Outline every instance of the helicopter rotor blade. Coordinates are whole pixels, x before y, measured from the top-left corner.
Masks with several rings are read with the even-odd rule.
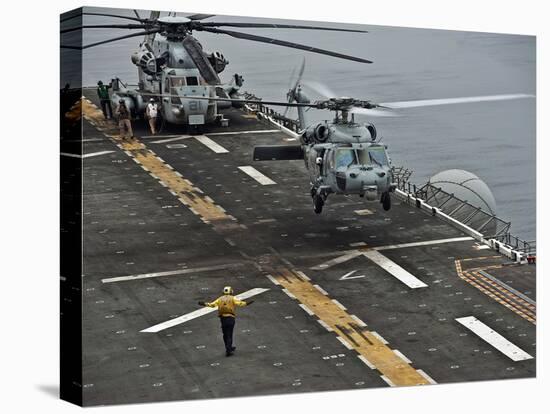
[[[277,101],[271,101],[252,99],[238,99],[215,97],[193,96],[184,96],[172,94],[162,94],[163,97],[172,97],[189,100],[204,100],[209,101],[232,102],[244,104],[257,104],[278,106],[301,107],[307,107],[318,108],[318,104],[314,103],[293,103]],[[146,96],[156,97],[160,94],[155,94],[142,92],[141,95]]]
[[[372,63],[372,61],[352,56],[326,50],[291,42],[279,40],[271,38],[244,33],[226,30],[218,29],[211,27],[203,27],[196,30],[200,30],[220,34],[225,34],[236,38],[264,43],[277,45],[297,49],[330,56],[362,63]]]
[[[293,68],[291,74],[289,78],[288,93],[288,98],[290,103],[290,99],[291,101],[290,93],[292,90],[292,82],[296,68]],[[286,117],[287,114],[290,108],[291,107],[286,107],[283,114],[283,117]]]
[[[207,27],[216,27],[225,26],[229,27],[250,28],[271,28],[294,29],[303,29],[316,30],[335,31],[345,32],[364,33],[368,33],[368,31],[355,29],[347,29],[327,27],[317,26],[294,25],[282,24],[254,23],[244,23],[222,22],[209,22],[205,23],[202,23],[202,26]]]
[[[120,25],[113,24],[109,25],[86,25],[65,29],[61,30],[60,32],[61,34],[79,30],[84,29],[106,28],[125,29],[143,29],[147,27],[146,25],[140,24],[132,24]]]
[[[81,50],[100,45],[128,38],[156,33],[160,31],[159,29],[153,29],[155,30],[150,30],[131,34],[129,35],[117,37],[94,43],[83,46],[78,46],[60,45],[61,48]]]
[[[354,114],[365,115],[373,117],[393,117],[398,116],[398,115],[392,112],[378,109],[371,109],[358,107],[354,107],[349,110],[349,112]]]
[[[188,18],[188,19],[196,21],[205,19],[216,16],[217,15],[209,14],[194,14],[189,16],[184,16]]]
[[[337,94],[328,87],[325,85],[318,82],[312,81],[304,81],[303,84],[326,99],[334,98],[340,96]]]
[[[118,18],[125,19],[142,22],[146,20],[147,19],[136,18],[128,16],[123,16],[105,13],[84,12],[82,12],[82,13],[59,20],[62,22],[84,15],[88,15],[101,16]]]
[[[304,58],[303,56],[302,61],[298,74],[298,76],[294,85],[293,90],[295,91],[300,83],[304,72],[305,70],[305,56]]]
[[[400,109],[444,105],[464,103],[473,103],[491,101],[510,100],[517,99],[534,98],[534,95],[526,94],[502,94],[500,95],[477,96],[471,97],[452,98],[442,99],[418,100],[397,102],[381,103],[380,106],[386,107],[392,109]]]

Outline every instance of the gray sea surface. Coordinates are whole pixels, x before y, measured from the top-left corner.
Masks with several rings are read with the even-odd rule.
[[[304,55],[306,59],[305,79],[324,84],[340,95],[382,102],[517,93],[536,94],[536,39],[532,36],[402,28],[397,27],[345,25],[323,22],[318,25],[368,29],[368,34],[282,29],[230,29],[304,44],[374,60],[373,64],[368,65],[277,46],[253,42],[205,32],[193,32],[206,50],[222,52],[230,63],[221,76],[226,81],[236,72],[246,79],[243,89],[265,99],[284,100],[293,70],[298,68]],[[534,240],[536,236],[536,151],[535,98],[507,101],[474,103],[410,109],[401,112],[399,117],[371,118],[389,149],[393,164],[414,170],[412,181],[420,185],[439,171],[454,168],[465,169],[479,176],[491,189],[497,202],[498,216],[512,222],[512,233],[526,240]],[[137,83],[137,70],[130,60],[131,53],[136,50],[142,38],[136,37],[84,50],[83,59],[83,84],[88,86],[117,77],[131,83]],[[89,29],[84,32],[84,44],[127,34],[128,30],[110,29]],[[132,23],[108,17],[84,16],[86,24],[119,23]],[[206,21],[230,21],[263,22],[272,20],[243,17],[216,16]],[[330,119],[330,112],[310,110],[307,115],[310,120]],[[103,9],[107,12],[135,16],[131,10]],[[310,99],[322,98],[310,91]],[[140,16],[148,16],[149,12],[139,10]],[[68,36],[63,38],[66,43],[71,42]]]

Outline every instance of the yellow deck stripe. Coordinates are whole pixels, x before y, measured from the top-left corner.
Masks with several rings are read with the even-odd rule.
[[[233,222],[235,219],[227,214],[220,206],[216,205],[210,197],[205,196],[201,190],[193,185],[190,181],[177,174],[174,170],[161,160],[141,142],[137,139],[125,139],[119,135],[119,132],[113,122],[105,120],[102,111],[92,103],[86,99],[82,99],[82,108],[84,117],[93,125],[102,131],[109,137],[114,140],[121,149],[125,151],[138,163],[144,167],[153,175],[165,186],[175,193],[176,197],[194,213],[198,215],[206,222],[214,225]]]
[[[310,281],[305,279],[295,272],[284,269],[280,269],[272,275],[280,285],[293,295],[299,302],[307,307],[316,316],[336,333],[340,337],[346,341],[357,353],[365,358],[380,371],[380,373],[397,386],[423,385],[430,383],[408,363],[393,352],[390,348],[371,332],[360,326],[354,318],[340,307],[327,296],[321,293]]]

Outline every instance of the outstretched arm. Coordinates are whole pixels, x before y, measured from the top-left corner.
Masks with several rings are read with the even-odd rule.
[[[213,302],[208,302],[200,301],[197,303],[201,306],[205,306],[214,308],[218,306],[219,302],[219,299],[217,299]]]

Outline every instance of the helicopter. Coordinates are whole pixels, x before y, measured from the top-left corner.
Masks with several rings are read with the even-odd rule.
[[[267,101],[255,99],[240,99],[236,102],[241,105],[247,104],[286,107],[282,118],[286,117],[288,108],[297,108],[300,145],[273,145],[255,146],[252,158],[256,161],[289,160],[303,160],[309,175],[313,209],[316,214],[320,214],[327,199],[330,194],[345,195],[356,195],[371,202],[379,201],[386,212],[391,209],[391,195],[397,187],[387,145],[380,142],[375,124],[355,120],[357,116],[378,117],[399,115],[398,111],[409,108],[530,98],[535,96],[528,94],[506,94],[379,103],[347,97],[340,97],[325,86],[311,81],[303,84],[325,98],[311,102],[303,90],[301,79],[304,73],[305,63],[304,59],[293,87],[286,93],[287,101]],[[334,113],[334,119],[307,124],[304,112],[309,109],[328,110]],[[226,101],[225,97],[213,99]],[[188,99],[208,99],[197,97]]]
[[[136,88],[131,87],[118,78],[111,80],[112,90],[111,101],[115,108],[122,100],[135,117],[144,116],[147,103],[151,99],[161,102],[159,110],[163,120],[169,123],[179,125],[187,125],[195,129],[201,129],[203,125],[216,122],[227,126],[229,121],[218,111],[233,107],[240,108],[240,88],[243,84],[243,77],[238,74],[233,75],[228,83],[222,83],[218,74],[224,71],[229,62],[221,52],[206,52],[200,43],[192,34],[195,31],[228,35],[235,38],[277,45],[312,52],[363,63],[373,63],[370,60],[281,40],[223,29],[218,27],[303,29],[366,33],[365,30],[282,24],[223,22],[202,22],[215,15],[196,14],[185,17],[170,13],[168,16],[160,16],[160,12],[152,11],[149,18],[143,18],[134,10],[136,17],[83,11],[76,15],[64,18],[61,23],[84,15],[103,16],[131,20],[131,24],[82,25],[61,29],[62,34],[88,29],[110,28],[142,31],[81,46],[62,44],[61,48],[82,50],[132,37],[144,36],[138,50],[131,55],[131,62],[137,66],[139,82]],[[190,100],[186,98],[195,97],[226,98],[222,101],[213,99],[203,100]]]

